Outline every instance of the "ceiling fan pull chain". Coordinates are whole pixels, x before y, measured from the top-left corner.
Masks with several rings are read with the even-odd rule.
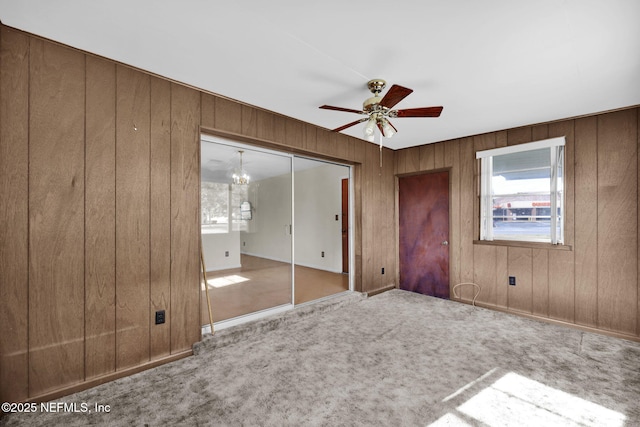
[[[382,137],[381,133],[379,137],[380,145],[379,143],[380,159],[380,173],[378,174],[382,175],[383,156],[383,152],[382,151],[383,147],[382,142]]]

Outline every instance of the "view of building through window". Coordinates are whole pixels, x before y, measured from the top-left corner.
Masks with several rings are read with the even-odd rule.
[[[559,138],[556,144],[549,140],[492,150],[478,153],[478,157],[482,159],[482,219],[481,240],[512,240],[562,243],[563,239],[563,148],[564,138]]]

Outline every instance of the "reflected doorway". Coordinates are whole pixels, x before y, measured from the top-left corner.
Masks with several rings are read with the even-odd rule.
[[[215,323],[238,319],[274,309],[288,309],[297,305],[350,290],[350,276],[344,273],[344,251],[343,247],[345,216],[348,224],[349,209],[343,207],[344,185],[349,186],[350,167],[240,144],[218,137],[203,135],[201,146],[201,231],[209,294]],[[202,325],[209,325],[205,288],[202,287]],[[246,181],[233,178],[247,176]],[[347,244],[347,265],[350,258]]]

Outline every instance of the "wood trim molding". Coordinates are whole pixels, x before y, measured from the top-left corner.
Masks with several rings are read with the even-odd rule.
[[[479,302],[475,301],[475,306],[508,314],[514,315],[551,324],[567,327],[583,331],[612,337],[640,343],[640,337],[638,336],[627,334],[596,328],[559,320],[515,310],[510,310],[494,305]],[[473,301],[464,299],[451,297],[451,301],[471,305]]]
[[[100,385],[109,382],[138,373],[150,369],[154,368],[167,363],[176,361],[193,355],[193,350],[189,349],[169,356],[158,359],[130,368],[104,375],[76,384],[58,389],[34,396],[28,399],[27,402],[37,402],[37,403],[49,401]]]
[[[556,245],[548,243],[538,242],[513,241],[505,240],[496,240],[492,241],[480,240],[474,240],[473,243],[475,245],[487,245],[492,246],[515,247],[519,247],[537,249],[561,250],[564,251],[572,251],[573,247],[569,245]]]

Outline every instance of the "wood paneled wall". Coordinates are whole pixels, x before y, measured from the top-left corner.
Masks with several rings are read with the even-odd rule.
[[[394,151],[382,150],[372,144],[203,92],[0,25],[0,262],[0,401],[46,399],[85,388],[190,354],[192,344],[200,339],[199,308],[199,132],[217,133],[251,143],[354,165],[354,274],[357,291],[373,292],[396,284],[396,253],[394,195]],[[166,324],[155,326],[155,310],[166,310]]]
[[[635,339],[640,338],[640,291],[638,277],[638,224],[638,158],[640,108],[629,109],[581,118],[497,132],[396,151],[396,173],[401,175],[445,168],[451,169],[451,286],[463,282],[475,282],[483,288],[476,302],[484,306],[613,333]],[[553,248],[549,246],[484,244],[474,243],[479,237],[479,164],[475,157],[475,151],[539,140],[559,136],[566,136],[565,166],[566,186],[565,232],[566,248]],[[472,299],[472,288],[459,288],[462,300],[468,302]],[[508,276],[517,276],[517,286],[508,286]]]
[[[190,354],[192,344],[199,340],[199,143],[200,93],[132,69],[1,26],[0,30],[0,185],[2,237],[0,247],[0,401],[26,400],[107,380],[120,374]],[[166,310],[166,324],[155,325],[155,310]]]

